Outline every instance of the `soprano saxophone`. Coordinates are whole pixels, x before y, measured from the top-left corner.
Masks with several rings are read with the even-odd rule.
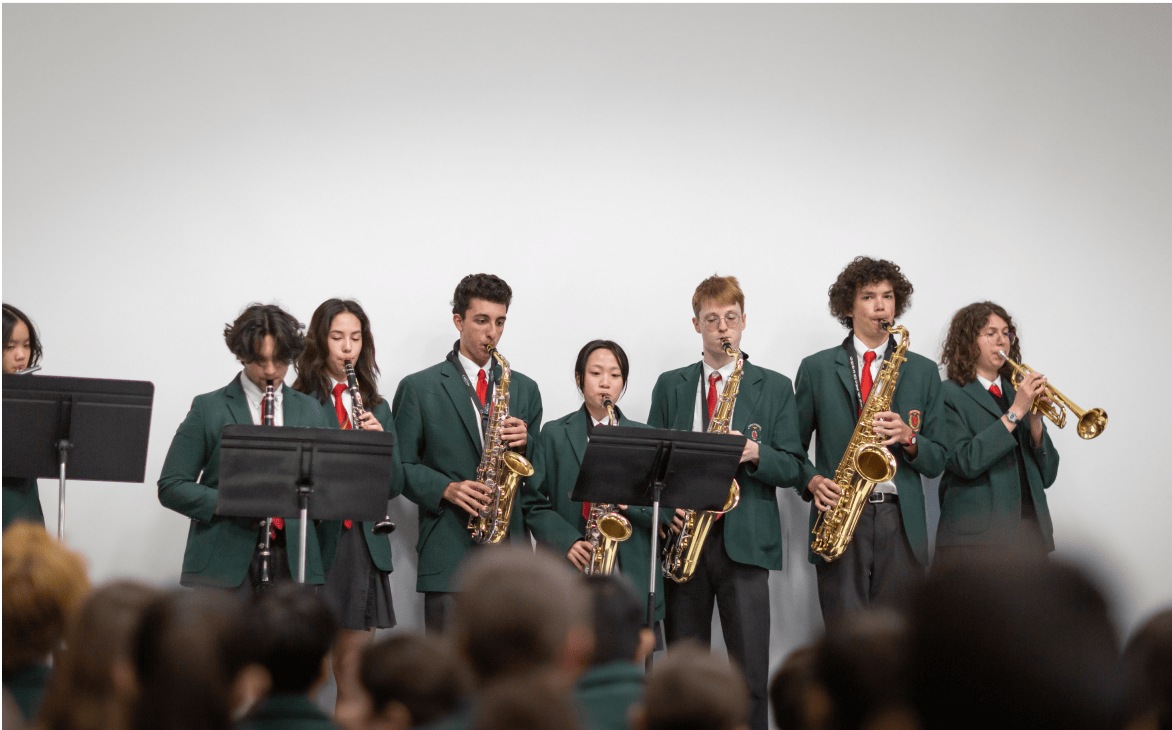
[[[909,342],[908,330],[904,327],[886,324],[885,328],[893,335],[900,334],[901,339],[890,359],[883,363],[858,420],[850,442],[836,470],[834,479],[841,491],[838,502],[828,510],[819,513],[813,531],[815,536],[810,549],[828,561],[833,561],[843,554],[853,537],[853,533],[874,485],[892,480],[898,467],[895,458],[882,444],[883,438],[874,432],[873,420],[877,414],[890,409],[893,395],[898,381],[900,367],[905,360]]]
[[[632,535],[632,526],[628,519],[620,514],[614,505],[603,503],[592,503],[584,534],[592,547],[591,560],[583,572],[587,575],[610,575],[613,571],[618,553],[618,543],[626,540]],[[604,404],[608,412],[611,425],[620,425],[612,400],[605,397]]]
[[[685,510],[684,527],[679,533],[669,533],[664,545],[662,571],[664,576],[678,583],[688,582],[694,573],[708,533],[716,517],[729,511],[736,507],[740,498],[739,486],[734,478],[726,502],[722,510],[718,512],[711,511]],[[729,433],[731,426],[732,414],[742,375],[744,360],[740,353],[726,339],[722,344],[727,355],[736,358],[736,364],[722,391],[709,423],[708,433]]]
[[[481,544],[499,544],[507,535],[516,496],[521,478],[531,476],[534,470],[529,461],[519,454],[509,450],[501,438],[500,431],[509,415],[509,388],[511,372],[508,362],[495,347],[486,345],[489,354],[498,360],[502,369],[501,379],[493,388],[489,421],[484,433],[482,458],[477,470],[476,481],[483,483],[491,490],[489,503],[483,507],[479,514],[471,516],[468,523],[474,541]]]

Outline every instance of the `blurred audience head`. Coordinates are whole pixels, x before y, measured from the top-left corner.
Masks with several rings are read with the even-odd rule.
[[[126,579],[99,586],[85,601],[67,635],[66,644],[49,682],[40,717],[42,730],[121,730],[128,727],[130,706],[125,702],[126,695],[116,683],[127,680],[118,673],[129,663],[132,635],[147,606],[164,595],[160,589]]]
[[[472,682],[471,672],[447,642],[437,637],[412,634],[400,634],[377,641],[363,653],[359,670],[359,680],[368,702],[363,725],[368,730],[398,730],[430,724],[453,713],[470,690]]]
[[[644,609],[628,581],[618,576],[591,576],[585,579],[592,596],[594,645],[592,665],[597,666],[619,661],[641,663],[654,648],[654,633],[644,625],[646,619]]]
[[[589,664],[592,648],[590,597],[577,573],[565,562],[543,551],[534,552],[519,548],[499,548],[481,552],[470,559],[457,596],[449,630],[454,646],[471,665],[480,684],[512,674],[526,673],[540,667],[557,669],[567,687]]]
[[[1128,677],[1134,689],[1137,703],[1134,713],[1143,727],[1164,730],[1172,730],[1172,609],[1167,609],[1152,616],[1133,635],[1124,652],[1123,658]]]
[[[748,730],[749,693],[741,672],[725,659],[691,641],[677,645],[669,650],[665,658],[657,663],[648,677],[643,702],[632,709],[631,726],[636,730]]]
[[[59,647],[67,628],[90,588],[86,565],[82,556],[50,536],[42,526],[17,520],[3,534],[3,651],[3,670],[9,672],[44,662],[52,651]]]
[[[181,590],[169,593],[146,608],[132,641],[132,664],[134,712],[132,726],[136,730],[225,730],[232,726],[232,715],[238,700],[235,691],[238,676],[257,654],[258,650],[247,632],[242,630],[240,599],[228,594],[207,590]]]
[[[529,673],[513,674],[490,683],[484,688],[473,711],[472,727],[476,730],[578,730],[582,725],[571,696],[564,684],[548,673],[539,671]]]
[[[986,560],[982,562],[960,561],[935,571],[913,596],[910,613],[909,690],[924,730],[949,729],[1061,727],[1065,730],[1120,728],[1126,706],[1126,692],[1119,668],[1117,641],[1104,597],[1078,569],[1059,563],[1043,561],[1019,562]]]
[[[329,676],[328,656],[338,631],[337,621],[327,602],[310,588],[287,581],[253,595],[243,608],[242,631],[253,638],[256,661],[269,672],[271,680],[271,694],[308,694]]]
[[[830,702],[829,695],[816,676],[816,662],[818,645],[812,644],[796,649],[788,655],[771,681],[769,688],[770,700],[776,723],[781,730],[825,730],[829,727],[830,713]]]
[[[906,727],[914,721],[907,694],[907,626],[901,615],[890,610],[869,610],[844,615],[829,625],[817,645],[814,662],[815,678],[829,701],[829,729],[834,730],[857,730],[880,727]]]

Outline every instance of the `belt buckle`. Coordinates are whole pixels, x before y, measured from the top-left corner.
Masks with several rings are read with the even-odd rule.
[[[885,500],[885,493],[875,492],[871,492],[868,496],[867,502],[872,504],[879,503],[883,503]]]

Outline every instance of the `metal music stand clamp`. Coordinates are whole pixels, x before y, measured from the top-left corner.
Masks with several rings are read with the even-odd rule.
[[[615,426],[593,429],[571,498],[576,501],[652,506],[650,570],[647,605],[647,626],[653,630],[656,574],[659,568],[658,528],[660,507],[720,511],[726,502],[730,486],[738,470],[746,438],[740,435],[639,428]],[[652,658],[649,654],[646,665],[650,670]]]
[[[4,374],[3,379],[3,476],[8,477],[59,478],[59,494],[57,537],[63,540],[64,531],[67,479],[139,483],[144,482],[154,387],[151,382],[67,377]]]
[[[221,454],[216,513],[223,516],[300,518],[297,581],[305,583],[306,555],[309,520],[348,520],[373,522],[383,519],[386,513],[393,461],[394,437],[386,432],[319,428],[273,427],[233,424],[221,428]]]

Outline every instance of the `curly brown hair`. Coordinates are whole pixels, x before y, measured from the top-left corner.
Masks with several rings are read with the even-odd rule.
[[[947,378],[963,386],[976,380],[975,366],[980,354],[977,339],[991,316],[995,314],[1007,323],[1012,339],[1009,350],[1009,357],[1020,363],[1020,342],[1012,318],[1004,308],[993,302],[985,301],[971,304],[957,311],[952,318],[945,340],[940,363],[947,365]],[[1007,362],[1002,364],[998,374],[1009,380],[1014,372]]]
[[[830,311],[843,326],[849,329],[853,327],[852,316],[856,295],[861,287],[886,281],[890,282],[893,288],[896,300],[896,309],[894,318],[899,318],[911,305],[911,298],[914,288],[895,263],[882,259],[878,260],[863,256],[858,256],[844,268],[833,285],[828,290]]]

